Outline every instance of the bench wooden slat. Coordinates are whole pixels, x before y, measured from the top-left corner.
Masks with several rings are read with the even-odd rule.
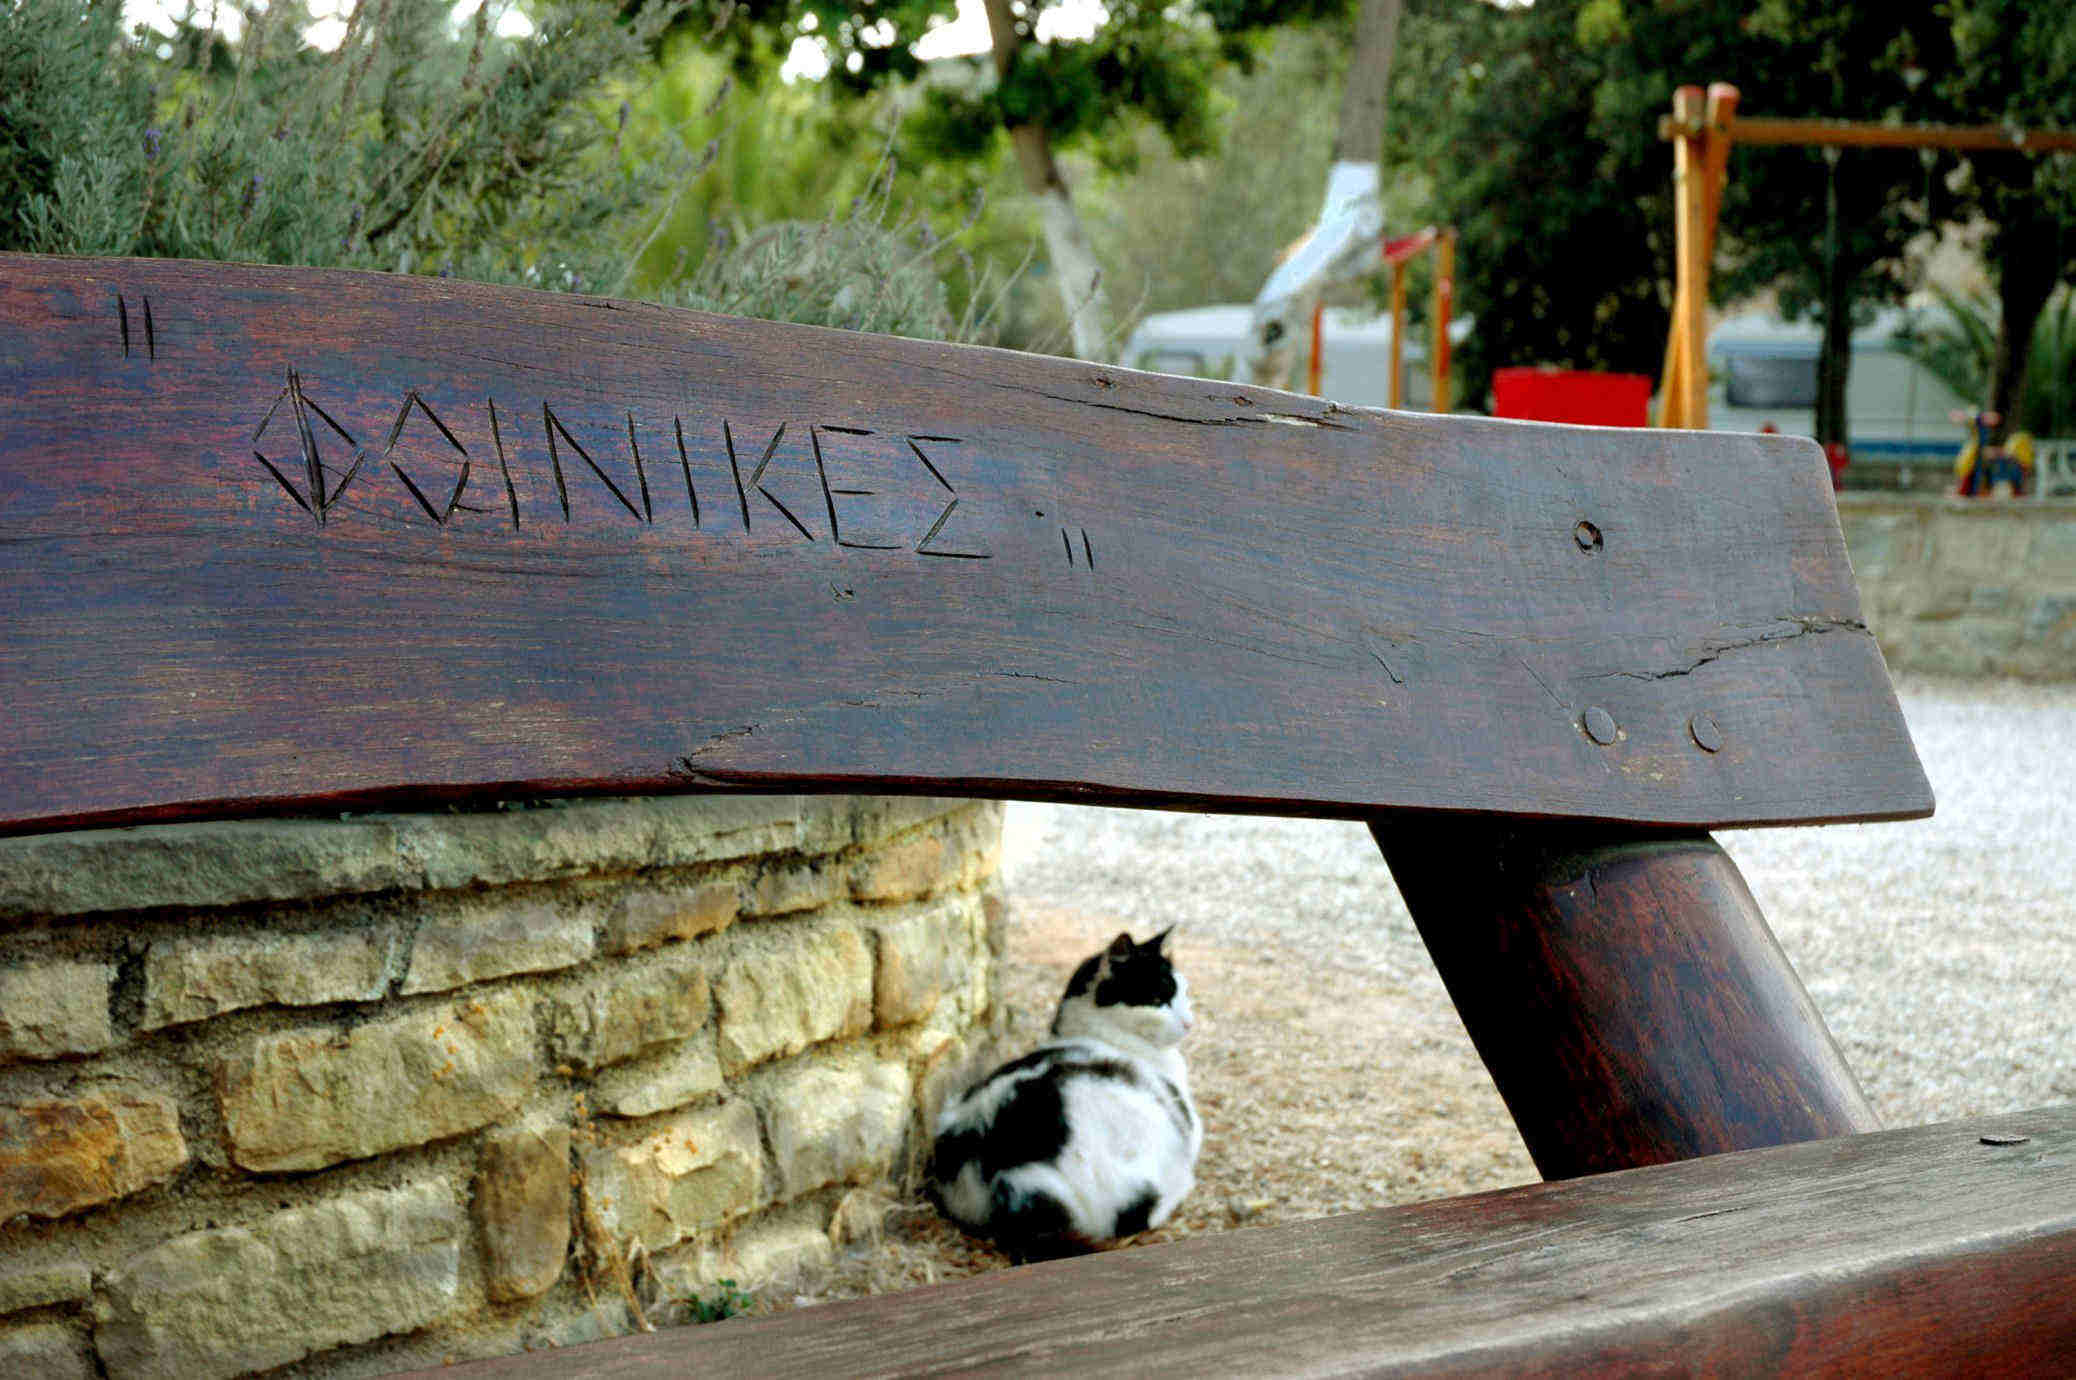
[[[1793,439],[1571,428],[1342,409],[1315,399],[1057,360],[418,278],[183,263],[0,256],[0,786],[0,829],[516,794],[747,788],[1010,795],[1350,816],[1398,806],[1710,826],[1923,815],[1931,797],[1859,609],[1819,452]]]
[[[427,1371],[420,1378],[626,1380],[691,1375],[802,1377],[954,1374],[1271,1375],[1486,1374],[2068,1374],[2076,1353],[2076,1106],[1728,1155],[1034,1266],[878,1298]],[[2030,1137],[2020,1145],[1983,1144],[1986,1134]]]

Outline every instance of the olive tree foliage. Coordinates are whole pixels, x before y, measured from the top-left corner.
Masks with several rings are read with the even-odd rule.
[[[922,79],[904,143],[922,160],[989,158],[1006,146],[1018,168],[1023,189],[1039,212],[1052,272],[1078,355],[1104,358],[1115,348],[1116,332],[1097,255],[1061,168],[1059,154],[1070,149],[1090,153],[1103,167],[1114,168],[1132,158],[1134,127],[1151,127],[1185,158],[1208,154],[1216,148],[1220,121],[1216,78],[1229,66],[1250,64],[1262,36],[1278,26],[1342,14],[1346,0],[1119,0],[1105,7],[1102,22],[1085,38],[1040,37],[1041,21],[1054,0],[985,0],[991,31],[990,80]],[[802,37],[820,45],[830,60],[828,82],[859,93],[925,76],[912,46],[956,12],[955,0],[705,0],[710,8],[687,22],[710,24],[748,59],[786,50]]]
[[[294,0],[254,11],[235,41],[193,14],[170,35],[127,31],[117,0],[0,0],[0,250],[175,257],[443,274],[547,289],[639,294],[663,302],[791,320],[925,336],[957,335],[935,252],[917,224],[891,214],[886,177],[875,173],[846,210],[782,225],[740,225],[721,248],[641,274],[636,269],[678,196],[710,171],[721,142],[692,142],[679,127],[630,129],[630,110],[656,75],[650,54],[683,5],[648,4],[629,19],[600,4],[534,7],[527,37],[498,37],[491,5],[478,6],[455,31],[451,0],[365,0],[353,10],[341,43],[328,53],[307,43],[308,11]]]
[[[2066,337],[2067,300],[2052,324],[2044,318],[2057,285],[2076,275],[2076,154],[1977,153],[1969,156],[1962,187],[1974,207],[1996,227],[1987,249],[1998,296],[1991,356],[1982,393],[1972,394],[2014,426],[2043,430],[2065,426],[2066,413],[2054,401],[2076,392],[2076,381],[2060,375],[2034,387],[2033,352],[2046,344],[2056,370],[2066,370],[2069,360],[2054,346]],[[1956,59],[1938,78],[1939,91],[1952,107],[1981,121],[2017,128],[2076,130],[2076,0],[1948,0]]]

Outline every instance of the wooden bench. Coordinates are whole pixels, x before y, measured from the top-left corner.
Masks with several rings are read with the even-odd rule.
[[[1972,1125],[1885,1134],[1711,828],[1924,816],[1933,803],[1857,600],[1819,451],[1789,438],[1595,430],[1349,410],[1315,399],[995,351],[737,321],[626,303],[337,272],[0,256],[0,577],[9,622],[0,655],[0,829],[15,831],[518,796],[699,790],[924,792],[1366,819],[1541,1172],[1572,1183],[1102,1256],[773,1320],[478,1364],[477,1373],[627,1375],[980,1367],[1327,1371],[2025,1364],[2076,1348],[2076,1168],[2067,1109],[1992,1123],[2030,1140],[1986,1146]]]

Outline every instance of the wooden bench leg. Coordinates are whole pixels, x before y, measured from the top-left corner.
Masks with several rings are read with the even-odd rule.
[[[1707,834],[1628,834],[1617,828],[1393,813],[1370,826],[1456,1006],[1543,1176],[1552,1180],[1703,1155],[1877,1130],[1879,1123],[1813,1003],[1767,926],[1734,863]]]

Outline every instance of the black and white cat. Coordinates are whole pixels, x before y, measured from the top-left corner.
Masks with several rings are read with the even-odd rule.
[[[1029,1054],[1005,1064],[943,1107],[927,1172],[927,1191],[941,1212],[974,1234],[992,1239],[1016,1259],[1039,1259],[1074,1253],[1163,1224],[1192,1187],[1203,1133],[1178,1045],[1193,1023],[1186,985],[1163,950],[1172,928],[1139,945],[1126,933],[1077,967],[1052,1023],[1052,1038]]]

